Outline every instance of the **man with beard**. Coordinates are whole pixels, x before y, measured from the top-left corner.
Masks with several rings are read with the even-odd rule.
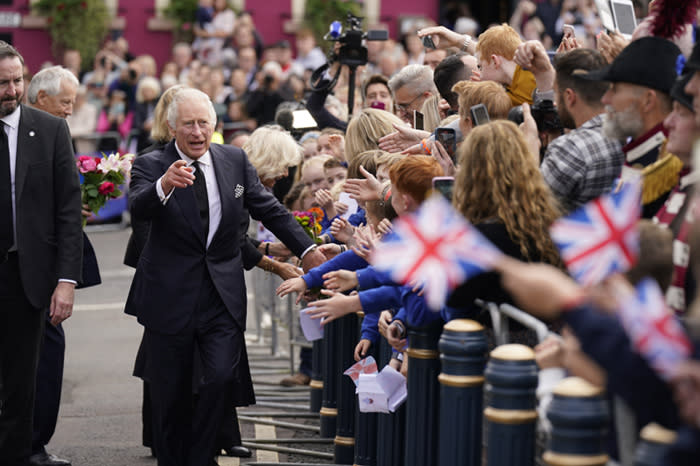
[[[611,83],[610,87],[601,100],[607,112],[607,117],[603,127],[606,136],[624,142],[625,164],[622,173],[623,182],[642,174],[643,180],[642,202],[644,218],[651,218],[663,205],[671,191],[676,185],[683,164],[677,157],[667,152],[665,147],[667,132],[662,122],[672,110],[670,91],[677,77],[676,64],[681,53],[678,47],[670,41],[655,37],[644,37],[630,43],[615,59],[610,66],[600,70],[587,73],[582,78],[594,81]],[[648,62],[653,56],[653,66]]]
[[[47,453],[46,447],[55,431],[59,411],[63,374],[65,347],[65,335],[61,324],[53,325],[47,309],[42,343],[36,379],[36,385],[32,450],[29,462],[31,466],[70,466],[70,462]],[[79,86],[79,82],[72,72],[59,66],[45,68],[34,75],[27,89],[27,100],[31,106],[63,119],[71,115]],[[100,276],[94,249],[87,236],[83,232],[83,260],[82,279],[78,287],[86,288],[101,283]],[[88,216],[90,212],[84,211],[83,215]]]
[[[83,242],[82,238],[80,188],[68,127],[64,120],[35,109],[20,104],[24,92],[23,57],[11,46],[0,40],[0,202],[0,464],[7,466],[27,465],[32,445],[32,427],[35,381],[40,344],[44,325],[44,309],[49,308],[52,325],[57,325],[72,314],[75,286],[81,278]]]
[[[622,169],[624,158],[619,141],[607,138],[603,133],[604,108],[600,100],[608,88],[608,84],[583,80],[579,76],[586,72],[603,68],[607,64],[598,51],[588,49],[576,49],[557,56],[553,67],[542,44],[538,41],[527,41],[516,50],[515,62],[524,68],[532,70],[535,76],[537,85],[537,100],[551,99],[556,94],[558,112],[562,126],[573,130],[553,140],[547,147],[541,166],[541,170],[545,180],[565,211],[570,211],[611,190]]]

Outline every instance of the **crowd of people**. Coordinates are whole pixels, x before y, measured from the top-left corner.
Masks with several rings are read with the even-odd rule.
[[[296,32],[295,56],[290,42],[264,44],[248,13],[235,14],[224,0],[199,0],[193,42],[174,45],[171,60],[159,67],[150,55],[132,56],[124,38],[107,41],[87,73],[76,50],[65,51],[63,66],[46,68],[29,81],[20,53],[0,43],[0,120],[0,162],[7,150],[10,166],[0,165],[0,184],[0,214],[6,227],[0,230],[0,305],[20,309],[30,317],[0,312],[0,464],[67,465],[44,449],[55,428],[62,371],[51,369],[50,384],[40,362],[52,329],[71,314],[74,287],[100,283],[91,245],[80,237],[79,193],[74,171],[65,164],[69,150],[66,127],[35,109],[66,119],[77,152],[120,149],[137,151],[128,194],[133,228],[124,263],[137,269],[125,309],[145,327],[134,374],[144,380],[144,442],[162,465],[212,465],[221,450],[234,457],[252,454],[242,446],[234,408],[255,402],[245,348],[246,298],[243,270],[256,268],[256,305],[269,306],[275,291],[311,305],[309,314],[326,322],[363,311],[362,333],[354,352],[357,360],[376,350],[382,337],[394,348],[390,365],[407,374],[407,330],[465,318],[481,322],[494,345],[492,318],[475,301],[514,303],[542,319],[563,336],[538,343],[535,332],[513,323],[508,340],[533,347],[542,374],[556,368],[606,388],[612,399],[631,408],[634,429],[625,433],[611,425],[610,457],[623,463],[628,452],[616,446],[621,435],[636,437],[643,426],[654,421],[679,434],[665,465],[695,464],[700,456],[700,367],[696,353],[676,367],[672,377],[661,377],[632,346],[617,318],[613,293],[650,275],[666,293],[667,306],[682,319],[690,339],[699,343],[695,273],[698,257],[693,144],[700,131],[700,45],[694,45],[697,2],[638,4],[639,26],[630,39],[602,28],[591,1],[519,1],[510,22],[484,27],[464,16],[449,28],[426,21],[406,33],[401,41],[367,41],[368,63],[359,68],[351,87],[349,70],[337,61],[315,74],[327,61],[309,29]],[[508,257],[496,267],[457,286],[438,313],[430,309],[417,284],[400,284],[371,266],[371,253],[392,230],[394,220],[417,212],[433,190],[435,178],[453,177],[452,206]],[[571,279],[549,230],[558,219],[635,180],[641,180],[640,254],[633,268],[586,289]],[[60,143],[32,163],[41,168],[48,159],[61,169],[29,177],[35,190],[51,184],[55,201],[38,208],[16,180],[25,176],[25,145],[33,144],[34,132],[16,134],[29,123],[50,129]],[[312,354],[302,348],[299,373],[280,381],[284,385],[304,385],[310,382]],[[49,426],[37,434],[38,416],[47,417],[38,387],[54,386]],[[303,107],[314,117],[315,129],[294,128],[289,114]],[[50,246],[42,258],[27,259],[35,245]],[[348,110],[349,90],[355,87],[355,107]],[[31,393],[36,384],[37,400],[33,409]]]

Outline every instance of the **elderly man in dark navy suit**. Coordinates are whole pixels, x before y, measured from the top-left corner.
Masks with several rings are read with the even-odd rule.
[[[245,342],[243,335],[246,325],[246,294],[240,248],[241,218],[247,211],[267,227],[296,254],[301,257],[304,268],[308,269],[322,263],[323,256],[293,217],[263,186],[244,152],[231,146],[209,145],[216,120],[214,108],[207,95],[193,88],[178,92],[168,110],[168,124],[174,139],[161,151],[152,152],[135,160],[129,194],[132,217],[151,220],[151,231],[139,261],[126,305],[126,312],[137,316],[139,322],[145,326],[148,351],[152,358],[149,371],[154,412],[154,442],[159,465],[209,466],[215,463],[215,440],[223,415],[231,410],[230,384],[236,374]],[[200,354],[203,374],[199,381],[199,401],[192,407],[192,367],[195,346]]]

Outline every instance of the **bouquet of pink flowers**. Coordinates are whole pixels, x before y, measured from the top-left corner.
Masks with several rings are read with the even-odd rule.
[[[121,196],[122,192],[118,187],[124,184],[129,176],[134,156],[130,153],[122,155],[115,153],[108,156],[104,155],[98,157],[84,156],[79,156],[76,162],[78,169],[83,176],[83,182],[81,186],[82,203],[88,206],[91,212],[96,213],[105,205],[108,200]],[[82,221],[85,225],[86,218]]]

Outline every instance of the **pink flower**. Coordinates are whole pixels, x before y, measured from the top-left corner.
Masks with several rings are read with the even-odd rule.
[[[185,31],[189,31],[191,28],[192,27],[190,23],[188,22],[182,24],[182,30]]]
[[[99,194],[107,196],[108,195],[113,192],[114,192],[115,188],[114,184],[111,182],[106,181],[101,184],[100,185],[98,189]]]
[[[85,173],[92,172],[96,171],[98,164],[94,158],[89,156],[79,156],[77,164],[78,168],[81,173]]]

